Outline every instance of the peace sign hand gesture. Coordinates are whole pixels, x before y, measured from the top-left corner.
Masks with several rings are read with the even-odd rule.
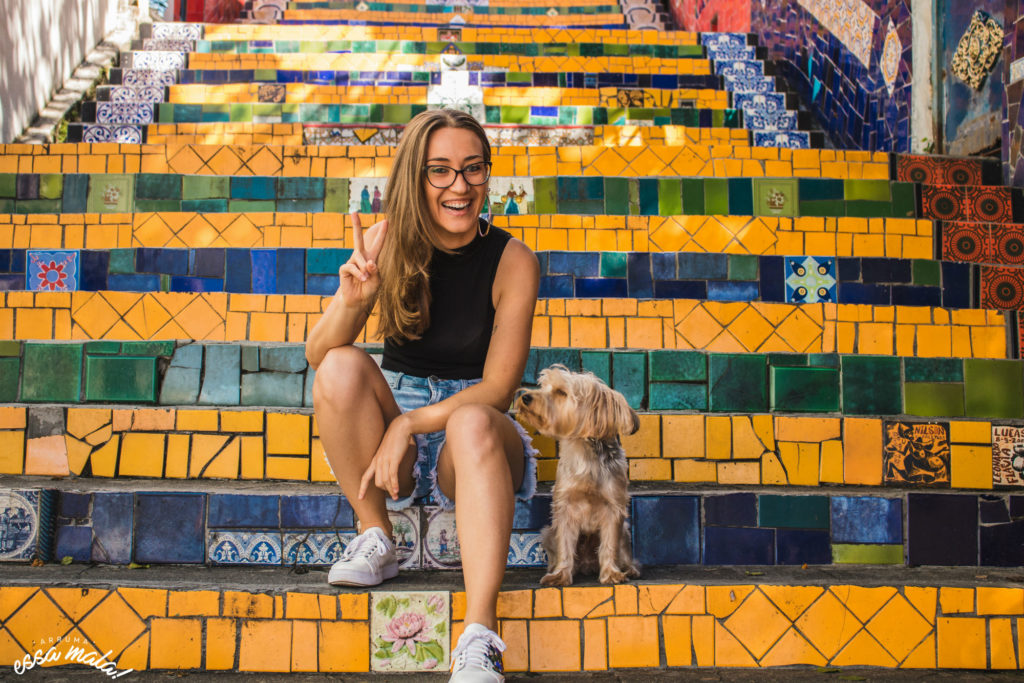
[[[339,268],[340,285],[339,292],[346,306],[365,310],[373,301],[380,284],[380,278],[377,266],[377,259],[381,250],[387,230],[387,219],[382,220],[369,228],[368,232],[369,244],[364,246],[364,237],[359,214],[352,212],[354,249],[350,259]]]

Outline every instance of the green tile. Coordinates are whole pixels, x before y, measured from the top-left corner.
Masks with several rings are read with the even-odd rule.
[[[169,357],[173,355],[175,348],[175,341],[151,341],[125,342],[122,344],[121,353],[134,356],[165,356]]]
[[[121,343],[117,341],[109,341],[99,340],[85,343],[84,350],[87,355],[115,355],[120,353],[121,349]]]
[[[799,203],[798,179],[776,179],[756,178],[752,180],[755,214],[767,216],[796,216]]]
[[[649,410],[690,410],[705,411],[707,407],[707,385],[698,383],[660,382],[650,383]]]
[[[4,357],[0,359],[0,403],[12,403],[18,401],[18,392],[19,378],[21,363],[19,358],[13,357]]]
[[[1024,418],[1024,362],[1012,360],[995,360],[965,359],[964,364],[964,374],[966,405],[966,415],[971,417],[994,418]]]
[[[733,280],[756,280],[758,277],[758,257],[751,255],[734,255],[728,255],[728,279]]]
[[[797,367],[772,367],[771,372],[771,398],[773,411],[796,412],[837,412],[839,408],[839,370],[823,368]]]
[[[324,211],[328,212],[347,213],[349,202],[349,179],[342,179],[329,178],[325,180],[325,188]]]
[[[846,203],[841,200],[805,200],[800,202],[800,215],[809,216],[834,217],[841,217],[846,215]]]
[[[696,351],[652,350],[648,355],[650,381],[692,381],[705,382],[707,378],[707,354]]]
[[[954,358],[921,358],[907,357],[903,359],[905,382],[963,382],[963,360]]]
[[[583,351],[581,354],[582,366],[583,370],[591,372],[601,379],[611,387],[611,353],[607,352],[591,351]]]
[[[182,176],[177,174],[147,174],[136,174],[135,183],[135,195],[137,200],[162,200],[171,199],[180,200],[182,195]]]
[[[530,106],[518,106],[506,105],[500,107],[500,123],[530,124]]]
[[[608,214],[613,215],[628,215],[629,211],[629,194],[628,179],[624,178],[610,177],[604,179],[604,192],[606,209]]]
[[[87,200],[87,213],[129,213],[133,211],[134,191],[134,175],[95,174],[90,176]]]
[[[770,367],[808,367],[808,358],[807,354],[780,353],[773,353],[768,355],[768,362]]]
[[[228,210],[233,213],[260,212],[276,212],[276,202],[273,200],[230,200],[228,203]]]
[[[78,402],[80,397],[83,348],[81,344],[25,343],[21,398],[23,402]]]
[[[111,249],[108,268],[108,272],[112,274],[131,274],[135,273],[135,249]]]
[[[181,211],[181,200],[153,200],[137,199],[135,205],[135,212],[176,212]]]
[[[612,356],[612,388],[622,393],[631,407],[637,410],[642,408],[646,394],[647,385],[646,372],[646,353],[640,352],[614,352]]]
[[[845,200],[891,201],[890,180],[861,179],[849,179],[844,182]]]
[[[31,199],[27,200],[17,200],[14,213],[25,214],[52,213],[60,213],[62,209],[62,204],[61,200],[38,199]]]
[[[627,254],[623,252],[602,252],[600,255],[600,276],[603,278],[623,278],[627,276]]]
[[[913,278],[914,285],[933,286],[939,286],[941,283],[941,263],[937,261],[927,260],[912,260]]]
[[[0,173],[0,197],[7,198],[12,198],[16,196],[16,174],[6,173]]]
[[[852,217],[876,218],[881,217],[888,217],[892,216],[892,207],[890,202],[886,202],[862,200],[846,201],[846,215]]]
[[[0,357],[13,356],[20,356],[21,352],[21,342],[10,340],[0,341]]]
[[[151,403],[156,401],[157,375],[157,359],[153,357],[142,357],[120,356],[115,357],[89,356],[86,360],[86,388],[85,397],[87,401],[114,402],[136,402]]]
[[[704,201],[705,213],[709,215],[729,215],[729,183],[728,179],[717,179],[711,178],[704,181]]]
[[[718,412],[749,412],[766,411],[768,407],[767,372],[766,357],[760,354],[710,354],[709,358],[710,410]]]
[[[682,180],[682,195],[683,211],[679,212],[688,215],[705,215],[705,204],[704,181],[700,179],[687,178]]]
[[[659,214],[662,216],[674,216],[681,215],[683,210],[682,191],[680,179],[675,178],[660,178],[658,182],[658,190]],[[625,209],[620,213],[625,214]]]
[[[558,199],[558,177],[534,178],[534,185],[536,214],[553,214],[557,213]]]
[[[905,394],[904,407],[904,412],[909,415],[932,417],[960,417],[964,415],[964,385],[960,383],[920,382],[907,382],[904,387]]]
[[[230,198],[230,177],[202,175],[200,176],[184,176],[182,198],[188,200]]]
[[[904,564],[904,545],[874,544],[842,544],[832,543],[832,550],[833,564],[866,564],[899,565]]]
[[[57,199],[62,197],[63,187],[63,175],[59,174],[44,174],[40,176],[40,184],[39,188],[40,198],[49,199]]]
[[[900,359],[892,357],[860,356],[850,355],[842,357],[842,411],[848,415],[902,415],[902,395]]]
[[[828,496],[776,495],[759,495],[759,513],[758,526],[764,528],[828,529],[830,517],[830,505]]]
[[[811,367],[815,367],[840,368],[840,355],[835,353],[813,353],[807,355],[807,365]]]
[[[892,197],[892,215],[898,217],[913,217],[917,215],[917,205],[915,183],[899,182],[894,182],[891,187]]]

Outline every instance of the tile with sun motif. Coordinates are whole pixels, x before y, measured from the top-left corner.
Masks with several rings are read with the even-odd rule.
[[[833,303],[837,302],[836,291],[836,274],[834,258],[796,256],[798,257],[785,257],[785,268],[784,272],[787,303],[815,303],[820,302]]]
[[[39,251],[29,250],[26,254],[26,289],[30,291],[59,292],[77,291],[78,287],[78,251]]]

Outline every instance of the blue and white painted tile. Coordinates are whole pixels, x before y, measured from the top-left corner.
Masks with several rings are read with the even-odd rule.
[[[168,51],[189,52],[194,51],[195,47],[194,41],[190,40],[166,38],[148,38],[143,40],[143,49],[147,51]]]
[[[786,111],[778,112],[763,112],[744,110],[744,122],[747,129],[759,131],[792,131],[797,129],[798,121],[796,112],[790,112]]]
[[[833,303],[837,301],[836,288],[836,263],[834,258],[796,256],[798,257],[786,257],[784,273],[787,303],[815,303],[820,302]]]
[[[282,554],[285,565],[290,566],[295,564],[329,566],[341,558],[344,549],[356,535],[355,531],[347,532],[326,532],[284,531],[282,535],[283,550]]]
[[[275,530],[254,531],[248,530],[242,531],[216,530],[208,532],[208,559],[211,564],[242,564],[265,565],[282,565],[282,546],[281,533]]]
[[[164,86],[132,86],[123,85],[110,87],[110,101],[118,103],[128,103],[139,102],[156,103],[163,102],[164,98]]]
[[[39,491],[23,490],[0,491],[0,561],[30,560],[35,553],[40,529],[39,501],[40,497]]]
[[[810,133],[801,131],[756,131],[752,131],[753,137],[753,143],[755,146],[788,148],[791,149],[808,149],[811,147],[810,142]]]
[[[126,68],[165,71],[177,70],[186,68],[186,62],[185,53],[177,51],[133,51],[122,56],[123,64]]]
[[[512,532],[507,564],[510,567],[547,567],[547,556],[541,544],[541,535],[537,532],[516,533]]]
[[[79,252],[75,250],[45,251],[28,250],[26,254],[26,290],[30,291],[51,292],[63,292],[76,291],[78,287],[78,264]]]
[[[747,34],[733,33],[702,33],[700,37],[701,43],[706,49],[710,57],[715,60],[724,59],[737,59],[750,60],[755,59],[756,48],[747,43]]]
[[[446,591],[430,592],[372,592],[370,616],[371,656],[371,670],[378,672],[420,671],[444,671],[448,669],[450,652],[450,593]]]
[[[122,85],[127,86],[139,87],[144,86],[167,86],[175,84],[176,80],[176,74],[172,71],[145,69],[133,69],[127,68],[122,71]]]
[[[144,102],[98,102],[96,108],[96,123],[107,124],[148,124],[154,122],[154,108],[152,103]]]
[[[203,28],[201,24],[191,23],[157,22],[152,25],[152,38],[156,39],[179,40],[189,40],[193,41],[201,39],[203,34]]]

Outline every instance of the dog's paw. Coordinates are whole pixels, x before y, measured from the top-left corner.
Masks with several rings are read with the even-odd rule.
[[[599,581],[604,584],[616,584],[626,582],[626,574],[615,569],[611,569],[609,570],[602,570],[599,575]]]
[[[641,575],[639,566],[636,564],[631,564],[627,569],[625,573],[628,577],[633,578],[637,578]]]
[[[547,574],[541,578],[541,584],[545,586],[567,586],[572,584],[572,576],[567,570],[556,572],[552,572]]]

